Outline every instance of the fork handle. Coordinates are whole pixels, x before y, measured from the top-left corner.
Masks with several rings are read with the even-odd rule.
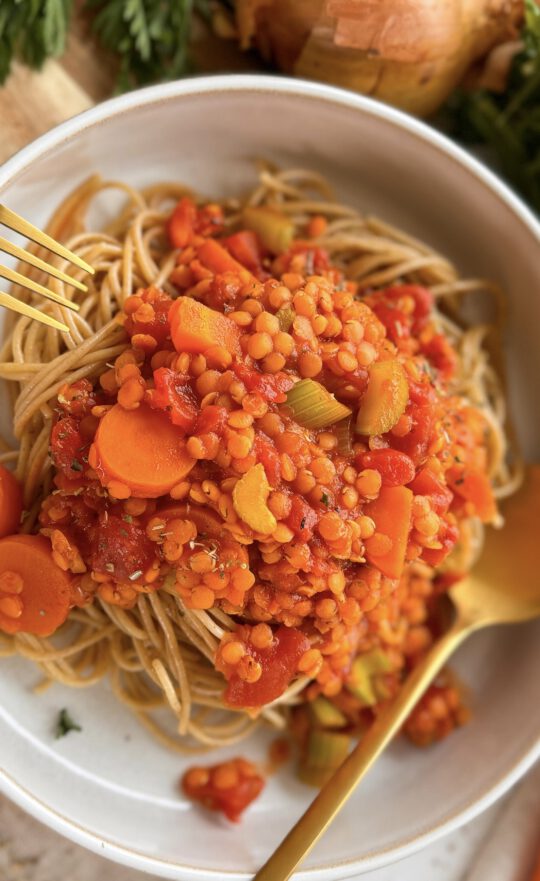
[[[475,627],[458,618],[450,629],[435,644],[407,678],[396,698],[384,708],[372,726],[347,758],[327,782],[301,817],[269,859],[254,877],[254,881],[286,881],[308,854],[336,816],[375,761],[401,727],[415,705],[446,661]]]

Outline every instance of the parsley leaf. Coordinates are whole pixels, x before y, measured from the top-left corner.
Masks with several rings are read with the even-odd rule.
[[[540,211],[540,9],[533,0],[525,0],[525,23],[522,35],[523,48],[514,56],[508,78],[507,87],[502,95],[483,88],[467,92],[460,90],[450,99],[448,106],[450,133],[466,142],[487,144],[496,156],[502,172],[536,210]]]
[[[321,503],[328,507],[329,503],[329,495],[326,493],[322,493],[321,498]]]
[[[95,12],[93,27],[102,45],[120,56],[120,66],[117,85],[120,91],[157,81],[173,80],[186,74],[190,69],[187,46],[193,9],[192,0],[86,0],[86,8]]]
[[[73,0],[13,0],[0,3],[0,85],[4,82],[10,70],[12,61],[18,58],[33,68],[40,68],[48,56],[56,57],[62,54],[65,48],[67,34],[73,6]]]
[[[55,735],[57,739],[66,736],[71,731],[82,731],[82,729],[71,717],[67,709],[63,708],[59,714],[56,726],[56,731]]]

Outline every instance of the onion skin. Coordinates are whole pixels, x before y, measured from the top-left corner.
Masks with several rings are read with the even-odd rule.
[[[236,18],[241,44],[244,48],[254,44],[265,58],[273,62],[283,71],[300,77],[327,82],[375,97],[420,116],[426,116],[436,111],[461,80],[468,69],[497,45],[515,37],[523,15],[523,0],[236,0]]]

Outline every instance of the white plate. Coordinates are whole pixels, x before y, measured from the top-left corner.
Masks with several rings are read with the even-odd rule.
[[[33,143],[0,169],[0,199],[32,221],[42,224],[61,197],[93,170],[140,185],[166,178],[184,181],[210,195],[233,193],[253,182],[252,159],[264,155],[286,166],[309,166],[327,174],[342,199],[397,223],[441,249],[466,272],[488,276],[502,283],[512,301],[508,333],[512,405],[527,454],[532,458],[540,453],[540,431],[534,381],[540,374],[540,299],[536,291],[540,230],[532,215],[497,179],[459,149],[422,124],[381,104],[333,88],[269,77],[215,77],[181,82],[133,93],[100,106],[68,122]],[[106,684],[80,693],[55,686],[38,699],[30,690],[38,675],[30,665],[14,659],[0,662],[0,783],[5,793],[40,819],[84,846],[136,868],[174,879],[245,879],[258,867],[308,803],[312,793],[284,771],[270,781],[263,797],[250,809],[240,827],[232,827],[186,803],[175,788],[184,763],[154,742],[113,699]],[[327,881],[344,878],[400,858],[471,818],[503,793],[540,755],[540,625],[495,630],[475,637],[456,657],[456,667],[473,692],[474,721],[439,746],[421,752],[403,742],[396,743],[381,760],[308,860],[300,877]],[[57,711],[65,705],[82,725],[84,731],[55,742],[52,730]],[[264,735],[224,753],[264,757]]]

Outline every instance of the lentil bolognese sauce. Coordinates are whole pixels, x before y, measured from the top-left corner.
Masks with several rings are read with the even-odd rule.
[[[301,777],[319,784],[348,751],[351,735],[362,733],[437,635],[436,597],[472,563],[481,546],[481,523],[497,523],[496,498],[511,492],[521,478],[519,464],[506,447],[504,397],[482,344],[486,327],[467,327],[458,317],[460,299],[486,289],[486,282],[460,280],[449,261],[402,232],[333,201],[325,181],[312,172],[263,168],[257,188],[247,198],[207,203],[176,185],[159,185],[140,192],[119,183],[128,205],[105,232],[86,231],[84,223],[90,200],[112,185],[92,177],[61,206],[48,228],[97,269],[78,315],[62,314],[71,332],[66,336],[22,318],[12,322],[0,358],[0,375],[11,382],[17,452],[4,445],[1,461],[13,461],[22,489],[5,468],[0,476],[3,503],[0,548],[0,651],[24,655],[40,665],[48,681],[88,686],[110,673],[113,690],[161,740],[182,751],[234,743],[263,721],[291,729],[302,746]],[[263,786],[250,765],[239,759],[213,769],[193,768],[184,779],[185,791],[234,818]],[[443,674],[414,711],[405,729],[418,744],[442,737],[465,718],[458,690],[448,674]],[[166,732],[151,713],[162,702],[177,716],[177,736]]]

